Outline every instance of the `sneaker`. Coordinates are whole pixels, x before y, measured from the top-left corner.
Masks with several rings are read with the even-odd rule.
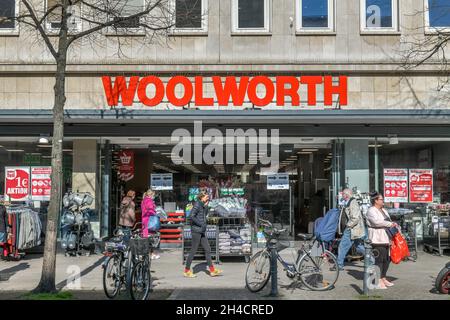
[[[184,277],[190,278],[194,278],[197,276],[190,270],[188,271],[183,273]]]
[[[211,277],[220,276],[218,275],[222,274],[223,271],[219,269],[215,268],[217,269],[214,269],[214,271],[210,271],[210,275]]]
[[[375,289],[380,290],[386,290],[387,288],[387,286],[385,286],[377,285],[375,288]]]
[[[160,255],[152,255],[151,258],[151,260],[155,260],[160,259]]]
[[[336,266],[334,266],[330,268],[330,271],[336,271]],[[344,271],[344,268],[342,267],[338,267],[339,271]]]

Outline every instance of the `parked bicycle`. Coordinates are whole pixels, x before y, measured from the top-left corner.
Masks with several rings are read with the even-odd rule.
[[[337,259],[331,252],[326,249],[324,244],[314,238],[313,235],[305,234],[298,234],[304,241],[303,245],[297,252],[297,257],[293,263],[288,263],[280,256],[280,252],[290,246],[279,240],[280,236],[287,231],[284,229],[277,230],[268,220],[259,219],[258,224],[263,228],[263,232],[266,239],[266,248],[252,256],[246,272],[246,286],[249,291],[254,292],[259,292],[265,287],[269,280],[271,275],[270,270],[270,247],[276,245],[276,258],[282,265],[284,270],[290,279],[298,278],[304,286],[314,291],[325,291],[333,288],[338,279],[339,273],[339,268],[334,268],[337,264]]]
[[[103,285],[106,296],[111,299],[115,298],[120,292],[122,288],[126,288],[132,300],[147,300],[151,289],[151,281],[149,252],[154,239],[142,237],[141,229],[136,229],[131,232],[119,229],[115,231],[114,236],[109,242],[105,243],[105,254],[108,258],[103,267]]]

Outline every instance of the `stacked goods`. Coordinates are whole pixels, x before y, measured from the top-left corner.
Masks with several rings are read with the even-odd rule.
[[[214,209],[215,214],[221,217],[236,217],[240,218],[245,217],[246,214],[247,200],[243,198],[237,197],[227,197],[215,199],[210,201],[209,206],[210,208]]]
[[[240,230],[232,229],[224,231],[219,234],[219,253],[222,254],[251,254],[251,238],[250,231],[247,227]]]
[[[222,232],[220,233],[219,234],[219,253],[222,254],[230,254],[231,252],[231,239],[230,235],[226,232]]]
[[[184,224],[185,220],[185,214],[183,210],[177,210],[179,211],[167,213],[167,219],[161,219],[160,235],[161,241],[161,248],[180,247],[182,243],[182,232],[183,234],[182,228]]]

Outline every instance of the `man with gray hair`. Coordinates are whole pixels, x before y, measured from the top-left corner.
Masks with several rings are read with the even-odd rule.
[[[357,251],[363,255],[365,250],[364,247],[363,242],[366,235],[364,221],[359,205],[356,199],[352,197],[353,195],[352,190],[347,188],[343,190],[344,206],[341,211],[339,219],[338,229],[338,233],[342,235],[338,250],[338,256],[337,260],[339,269],[344,270],[344,259],[355,241],[357,244]]]

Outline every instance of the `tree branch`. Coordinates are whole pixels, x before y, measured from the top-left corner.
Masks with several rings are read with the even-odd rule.
[[[33,9],[28,1],[29,0],[22,0],[22,1],[27,9],[32,20],[34,21],[36,29],[38,30],[42,37],[44,41],[54,58],[57,59],[58,55],[48,36],[40,23]]]

